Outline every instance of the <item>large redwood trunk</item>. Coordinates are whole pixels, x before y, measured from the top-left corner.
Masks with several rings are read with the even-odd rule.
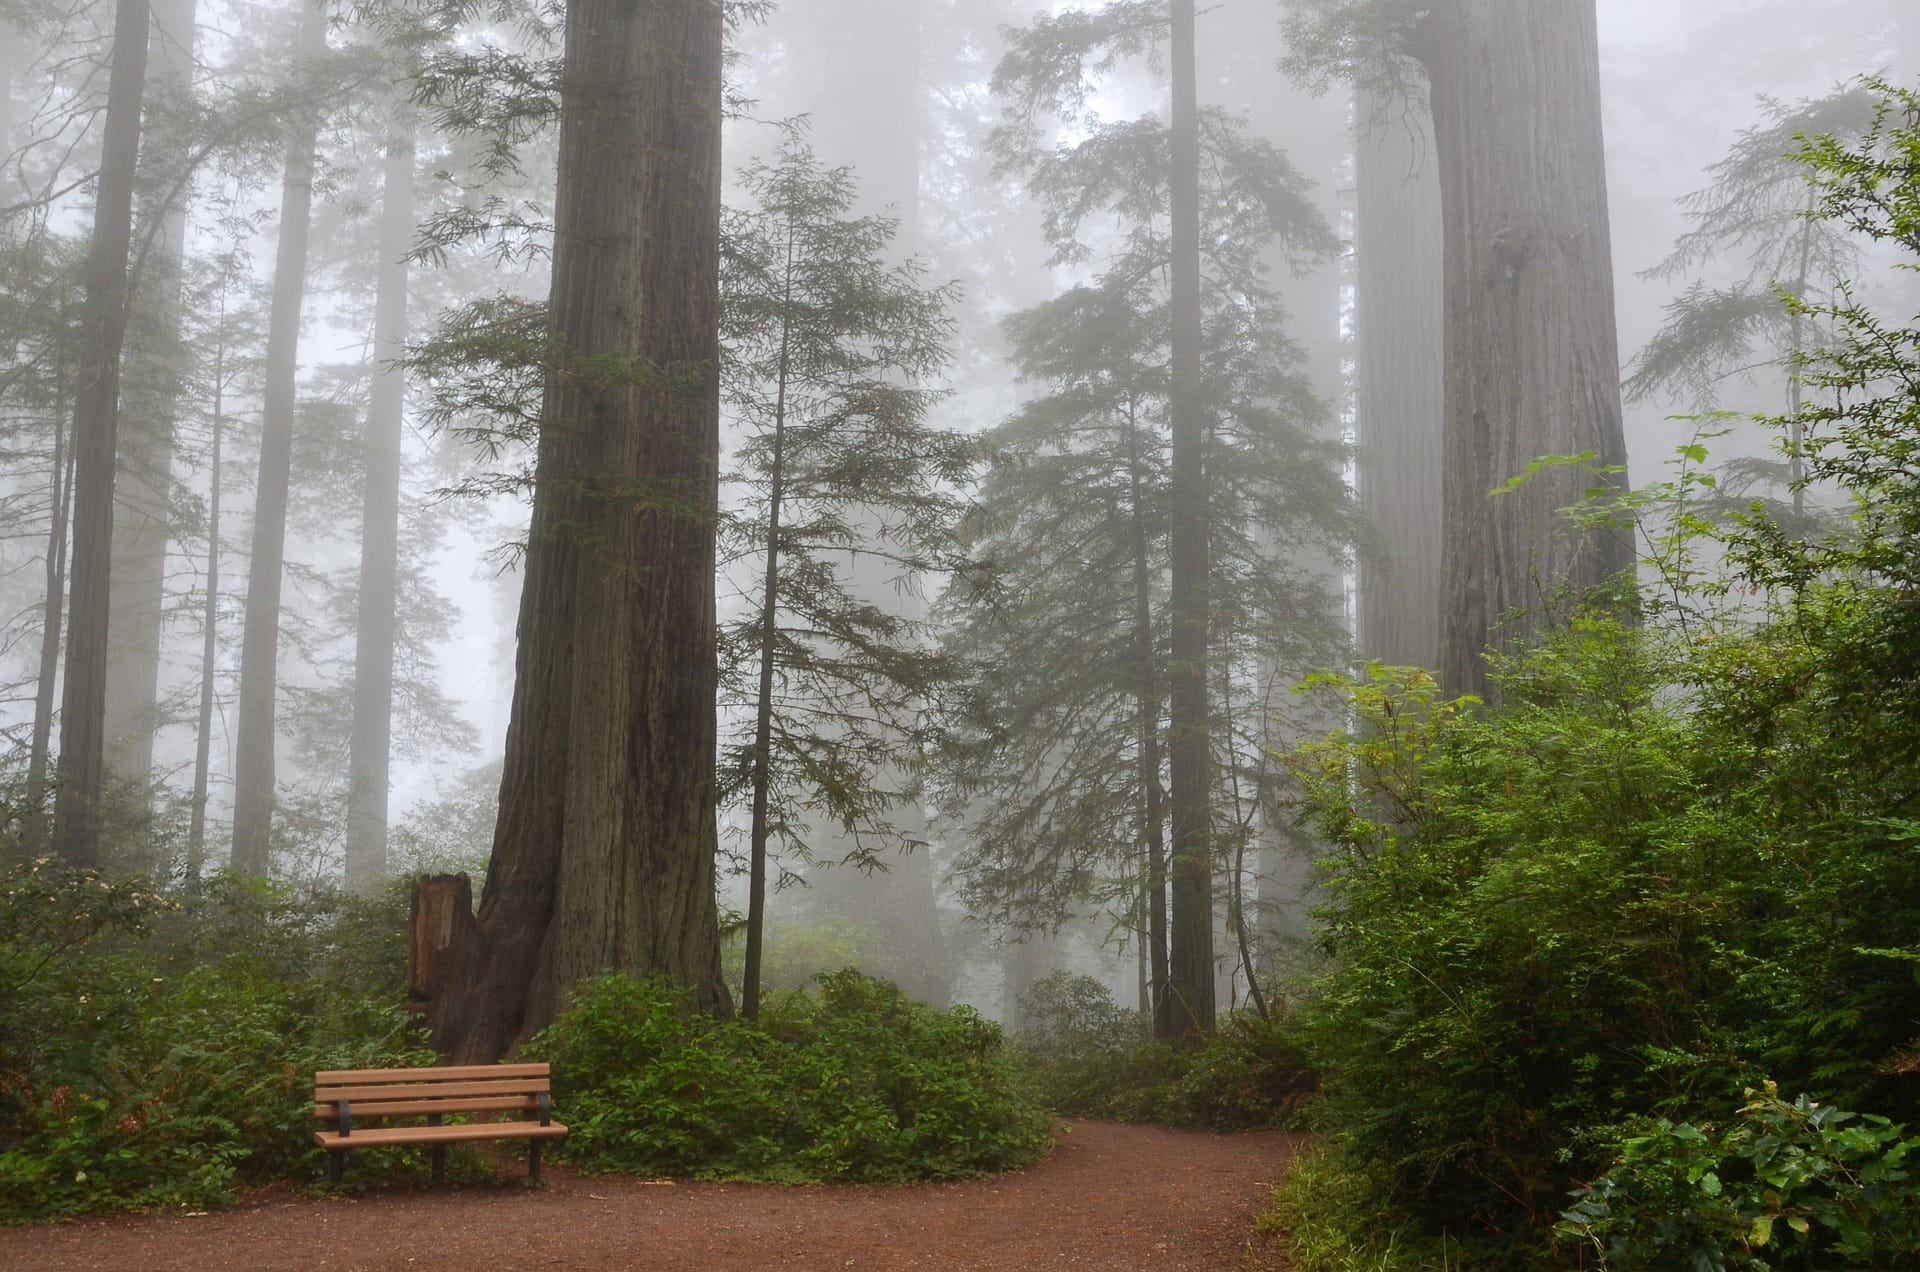
[[[1449,692],[1486,694],[1489,685],[1483,651],[1519,647],[1546,625],[1549,605],[1567,591],[1599,584],[1632,565],[1633,547],[1626,534],[1569,531],[1558,511],[1578,502],[1595,477],[1565,465],[1544,473],[1510,495],[1488,496],[1539,458],[1591,452],[1599,465],[1625,464],[1594,0],[1452,0],[1433,8],[1418,33],[1415,51],[1428,70],[1444,211],[1446,316],[1442,680]]]
[[[1380,537],[1380,555],[1363,561],[1359,570],[1358,653],[1394,665],[1437,668],[1439,655],[1444,318],[1442,226],[1439,181],[1433,162],[1430,118],[1425,101],[1362,92],[1357,108],[1356,167],[1356,419],[1359,453],[1359,493],[1364,511]]]
[[[147,50],[147,0],[117,0],[100,173],[98,179],[83,312],[80,375],[74,427],[75,480],[70,622],[63,689],[54,832],[54,850],[76,866],[100,865],[99,808],[105,778],[105,687],[108,648],[114,481],[121,357],[126,327],[133,193],[138,157]]]
[[[415,983],[438,1049],[460,1062],[495,1059],[549,1021],[578,980],[612,969],[666,975],[708,1010],[731,1010],[721,973],[715,896],[715,538],[718,501],[718,301],[722,16],[714,0],[578,0],[568,7],[551,323],[561,365],[550,375],[541,434],[520,626],[517,674],[494,849],[476,926],[437,953],[462,969],[455,977],[417,966]]]

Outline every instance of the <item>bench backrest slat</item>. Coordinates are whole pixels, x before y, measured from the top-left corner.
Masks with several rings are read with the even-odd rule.
[[[338,1117],[338,1102],[347,1101],[354,1119],[538,1110],[550,1090],[549,1065],[542,1063],[460,1066],[418,1068],[320,1071],[315,1077],[314,1118],[327,1121]]]
[[[527,1095],[551,1090],[548,1081],[544,1078],[492,1081],[471,1081],[422,1084],[386,1084],[351,1086],[316,1087],[316,1100],[348,1100],[358,1104],[364,1101],[401,1100],[426,1098],[453,1101],[468,1097],[516,1095]]]
[[[539,1106],[535,1096],[512,1096],[508,1097],[471,1097],[448,1100],[404,1100],[353,1102],[350,1109],[354,1118],[400,1116],[415,1116],[464,1112],[496,1112],[534,1110]],[[315,1103],[314,1117],[329,1121],[337,1116],[337,1105],[330,1103]]]
[[[320,1071],[315,1074],[316,1086],[352,1085],[357,1086],[397,1082],[426,1082],[526,1078],[548,1078],[551,1067],[545,1063],[506,1064],[382,1069]]]

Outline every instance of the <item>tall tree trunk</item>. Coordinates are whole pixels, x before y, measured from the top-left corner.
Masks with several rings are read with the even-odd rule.
[[[1173,0],[1171,35],[1172,107],[1171,241],[1172,331],[1171,335],[1172,475],[1171,613],[1172,623],[1170,763],[1172,842],[1168,996],[1172,1007],[1162,1036],[1189,1037],[1210,1032],[1216,1025],[1210,815],[1214,783],[1206,674],[1208,615],[1208,494],[1202,457],[1208,432],[1201,383],[1199,243],[1199,144],[1194,0]]]
[[[208,539],[205,571],[200,688],[196,729],[196,747],[185,870],[189,883],[201,877],[206,855],[206,816],[210,784],[211,750],[218,649],[217,636],[220,583],[220,543],[222,512],[222,473],[224,430],[225,349],[225,303],[223,294],[214,354],[208,510]]]
[[[279,232],[266,353],[263,423],[243,628],[236,752],[232,868],[240,873],[265,876],[270,868],[271,823],[276,793],[275,777],[277,665],[287,511],[298,364],[298,347],[304,299],[318,116],[306,110],[291,124],[285,163]],[[304,0],[294,73],[326,52],[325,8],[311,0]]]
[[[1444,212],[1446,332],[1441,679],[1448,692],[1487,694],[1486,648],[1518,648],[1543,628],[1550,594],[1598,585],[1632,565],[1632,544],[1623,534],[1567,531],[1560,516],[1596,479],[1562,464],[1507,495],[1488,496],[1539,458],[1591,452],[1600,465],[1625,464],[1594,0],[1452,0],[1429,11],[1414,51],[1428,69]]]
[[[416,940],[414,987],[440,1050],[463,1062],[498,1057],[551,1019],[576,981],[611,969],[660,974],[688,989],[698,1007],[724,1013],[730,1006],[720,967],[717,911],[715,542],[718,505],[717,300],[723,16],[715,0],[576,0],[567,11],[551,319],[562,366],[549,378],[536,470],[514,700],[494,850],[476,924],[446,923],[444,939]],[[604,372],[604,362],[642,359],[670,375]],[[463,969],[458,979],[440,977],[440,962]]]
[[[99,815],[105,772],[104,700],[107,662],[114,478],[121,352],[127,324],[129,251],[147,52],[147,0],[116,0],[107,106],[82,322],[81,370],[74,422],[75,478],[70,624],[63,689],[54,832],[55,851],[76,866],[100,864]]]
[[[749,896],[742,985],[742,1016],[750,1022],[758,1019],[764,942],[768,856],[773,704],[776,669],[775,646],[778,628],[779,545],[785,489],[785,427],[790,369],[791,308],[795,243],[794,228],[789,219],[786,253],[780,353],[769,476],[767,547],[764,559],[762,609],[760,620],[761,655],[756,703],[756,723],[750,833]]]
[[[160,229],[133,298],[142,315],[131,334],[118,450],[106,704],[108,765],[130,798],[144,808],[149,802],[154,739],[159,723],[159,679],[167,546],[171,535],[172,469],[181,359],[180,312],[187,210],[182,197],[166,207],[147,207],[143,217],[159,219]],[[195,0],[153,0],[148,109],[181,116],[192,92]],[[178,154],[167,156],[163,169],[184,160]]]
[[[386,874],[398,568],[400,494],[406,378],[397,361],[404,355],[408,329],[406,256],[414,233],[414,127],[405,103],[398,103],[389,141],[384,181],[374,340],[375,369],[366,429],[361,568],[358,599],[352,729],[350,744],[346,884],[361,893],[373,889]]]
[[[1130,400],[1128,436],[1131,531],[1133,562],[1135,650],[1139,661],[1136,706],[1138,714],[1138,773],[1142,802],[1141,840],[1146,858],[1141,899],[1146,912],[1143,936],[1148,944],[1147,971],[1149,999],[1157,1036],[1169,1036],[1172,1026],[1168,986],[1166,818],[1162,772],[1161,717],[1163,698],[1157,664],[1157,644],[1153,614],[1152,573],[1150,551],[1152,533],[1145,510],[1146,484],[1134,404]]]
[[[1445,322],[1440,192],[1432,161],[1431,122],[1424,100],[1362,93],[1356,109],[1356,420],[1360,457],[1359,492],[1363,509],[1380,536],[1381,558],[1362,561],[1359,572],[1359,654],[1397,666],[1438,667],[1441,563],[1441,464],[1444,403],[1443,351]]]
[[[55,692],[63,627],[64,601],[74,480],[74,458],[66,444],[64,367],[57,367],[52,470],[49,493],[50,523],[45,568],[44,614],[27,779],[27,805],[35,820],[36,838],[45,834],[44,809],[54,716]]]
[[[19,32],[10,21],[0,17],[0,200],[11,202],[15,183],[12,179],[13,131],[14,120],[13,97],[18,51],[24,42]]]

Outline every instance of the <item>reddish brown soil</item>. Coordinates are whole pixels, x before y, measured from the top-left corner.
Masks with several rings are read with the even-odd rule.
[[[202,1216],[159,1214],[0,1230],[0,1267],[42,1270],[109,1268],[121,1272],[222,1269],[628,1269],[668,1272],[751,1272],[760,1268],[986,1270],[1073,1268],[1191,1272],[1285,1267],[1253,1232],[1253,1221],[1297,1148],[1298,1138],[1277,1133],[1225,1134],[1076,1122],[1060,1132],[1057,1151],[1030,1170],[984,1180],[904,1187],[792,1187],[650,1181],[617,1176],[583,1176],[550,1166],[544,1191],[514,1186],[378,1191],[355,1198],[300,1199],[280,1193]]]

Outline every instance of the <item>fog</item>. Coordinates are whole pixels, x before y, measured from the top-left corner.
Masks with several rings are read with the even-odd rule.
[[[244,742],[237,711],[263,432],[284,174],[302,122],[316,130],[312,241],[304,253],[282,601],[274,630],[271,876],[303,887],[346,880],[360,616],[369,399],[383,360],[374,311],[399,262],[380,257],[385,155],[403,129],[416,146],[394,615],[384,635],[392,660],[390,771],[377,805],[382,873],[486,868],[510,720],[541,366],[524,346],[463,353],[453,346],[505,329],[470,307],[488,297],[545,304],[556,210],[553,69],[563,5],[337,5],[326,60],[288,70],[298,11],[284,4],[156,3],[141,165],[133,193],[136,278],[122,379],[116,554],[128,551],[142,488],[165,548],[152,598],[158,646],[117,655],[151,663],[144,701],[108,682],[106,861],[172,878],[228,864]],[[1013,449],[1020,462],[911,472],[914,518],[952,499],[937,530],[864,494],[818,512],[817,581],[873,611],[862,638],[975,662],[923,690],[803,688],[796,667],[837,640],[810,617],[782,655],[792,711],[773,733],[825,738],[773,784],[766,979],[783,985],[852,961],[929,999],[1014,1017],[1016,995],[1054,966],[1098,976],[1123,1004],[1150,1006],[1136,745],[1127,684],[1094,673],[1132,639],[1130,600],[1116,591],[1109,626],[1042,594],[1048,582],[1105,551],[1102,527],[1165,501],[1064,465],[1092,504],[1044,524],[1026,480],[1063,456],[1107,444],[1073,403],[1110,390],[1160,452],[1168,359],[1153,335],[1125,372],[1079,366],[1134,339],[1121,318],[1065,306],[1168,237],[1159,183],[1118,147],[1130,124],[1169,118],[1168,48],[1162,30],[1087,57],[1085,93],[1009,127],[1018,92],[1059,88],[995,70],[1028,32],[1079,11],[1012,0],[789,0],[760,14],[735,6],[723,151],[727,206],[754,213],[752,170],[801,145],[852,182],[844,218],[882,218],[870,250],[893,277],[941,294],[928,358],[904,355],[904,315],[859,330],[863,392],[900,391],[888,420]],[[1245,601],[1212,630],[1217,764],[1216,991],[1222,1010],[1248,995],[1248,970],[1302,960],[1312,843],[1279,808],[1276,752],[1340,723],[1290,691],[1311,673],[1363,664],[1362,575],[1386,548],[1363,512],[1369,422],[1358,410],[1360,287],[1356,88],[1336,75],[1319,92],[1285,74],[1287,4],[1220,0],[1198,14],[1196,81],[1209,135],[1279,165],[1205,200],[1206,363],[1242,377],[1207,400],[1218,418],[1289,440],[1303,467],[1261,486],[1272,456],[1255,443],[1229,453],[1247,543],[1219,530],[1220,587]],[[32,853],[51,794],[29,774],[60,742],[33,736],[66,685],[43,674],[50,577],[62,593],[78,560],[55,529],[70,461],[83,252],[95,220],[113,6],[0,0],[0,530],[0,797],[14,813],[9,851]],[[1910,3],[1598,0],[1599,63],[1619,371],[1625,379],[1689,286],[1728,287],[1752,272],[1741,244],[1661,273],[1693,221],[1684,202],[1771,102],[1789,109],[1880,71],[1911,86],[1920,62]],[[1781,356],[1755,348],[1711,396],[1654,390],[1625,404],[1630,483],[1657,482],[1703,408],[1778,415],[1790,402]],[[722,675],[719,903],[723,926],[748,914],[755,661]],[[744,525],[763,515],[763,411],[747,403],[744,337],[723,323],[721,509]],[[721,546],[716,618],[749,629],[761,599],[760,539],[745,530]],[[223,431],[214,658],[202,656],[216,422]],[[190,843],[201,687],[210,673],[214,701],[203,843]],[[1912,281],[1870,250],[1857,263],[1862,295],[1911,299]],[[1735,420],[1713,444],[1717,459],[1772,455],[1765,429]],[[989,555],[1012,591],[984,600],[966,574]],[[840,367],[809,390],[823,420],[854,371]],[[1161,314],[1156,263],[1129,301],[1145,319]],[[722,295],[744,295],[743,248],[724,249]],[[1155,550],[1145,588],[1156,608],[1174,571]],[[1049,158],[1105,138],[1115,150],[1049,168]],[[1408,181],[1437,182],[1429,153]],[[1008,619],[1030,601],[1037,632]]]

